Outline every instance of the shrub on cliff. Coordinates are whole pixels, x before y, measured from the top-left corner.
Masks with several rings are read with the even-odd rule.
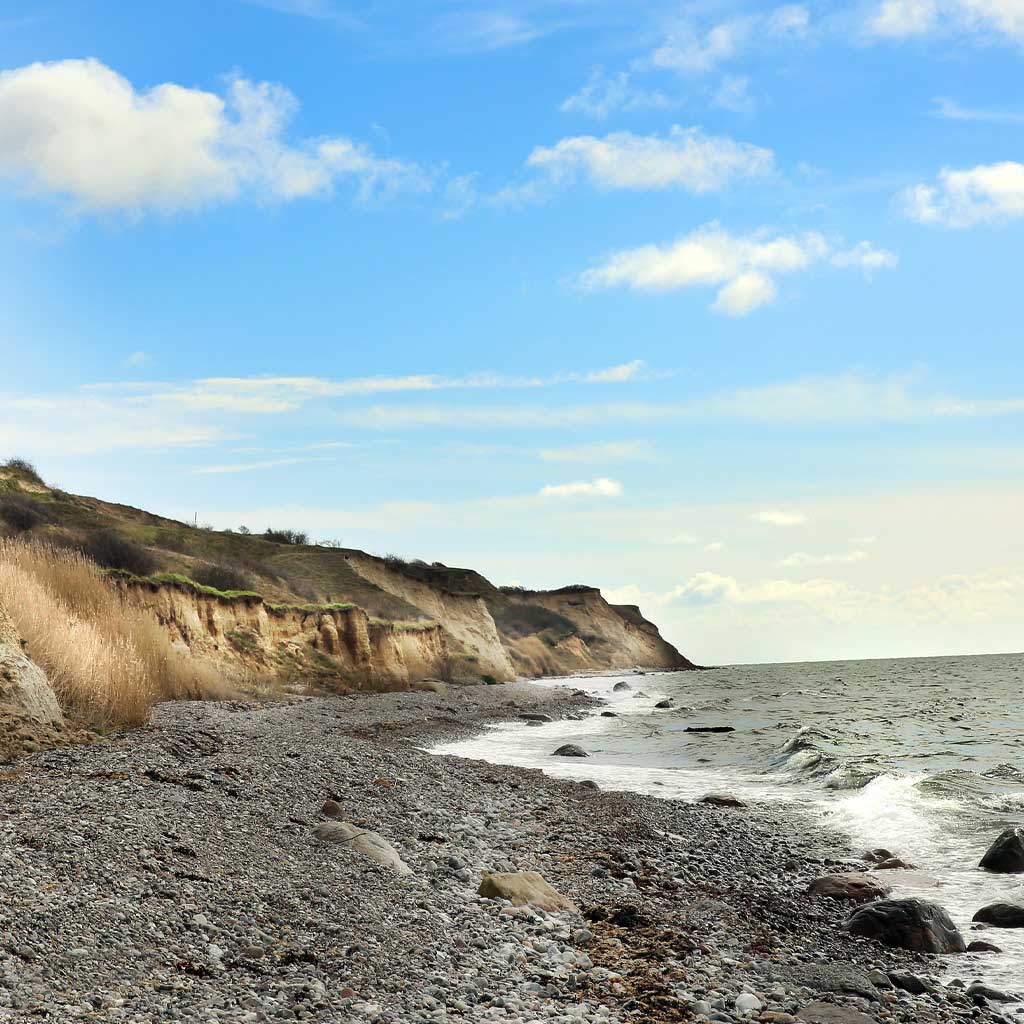
[[[14,457],[10,459],[0,467],[0,469],[4,469],[38,484],[45,483],[33,464],[29,461],[23,458]]]
[[[262,534],[263,539],[275,543],[293,545],[304,545],[308,544],[308,535],[304,532],[288,529],[276,529],[268,527]]]
[[[221,563],[204,565],[196,568],[189,574],[196,583],[224,592],[235,591],[251,591],[253,586],[252,580],[248,574],[232,566]]]
[[[96,529],[89,533],[81,546],[83,553],[90,559],[104,568],[122,570],[138,576],[147,576],[157,570],[157,561],[151,553],[133,541],[113,531],[104,529]]]
[[[0,500],[0,519],[11,529],[19,533],[26,532],[48,521],[50,517],[39,503],[20,495],[12,494]]]
[[[30,656],[46,673],[65,712],[95,728],[106,729],[143,724],[152,705],[159,700],[230,696],[230,691],[218,674],[175,650],[166,632],[149,612],[134,606],[103,578],[97,566],[79,552],[21,540],[0,540],[0,599],[25,643]]]

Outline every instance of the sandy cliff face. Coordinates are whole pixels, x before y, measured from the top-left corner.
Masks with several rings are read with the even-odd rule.
[[[562,674],[580,671],[600,671],[625,669],[634,667],[677,670],[694,668],[693,664],[662,638],[656,626],[644,618],[636,606],[614,606],[608,603],[597,589],[569,588],[560,591],[528,592],[512,599],[514,604],[545,609],[572,625],[572,631],[550,627],[532,635],[508,638],[507,642],[519,672],[525,675]]]
[[[498,681],[508,681],[515,678],[516,672],[507,649],[484,599],[476,594],[458,593],[391,569],[380,559],[353,554],[347,559],[358,573],[382,589],[418,608],[426,615],[439,623],[465,649],[478,676],[489,675]]]
[[[453,650],[443,629],[436,623],[427,622],[408,625],[374,622],[358,607],[276,607],[254,597],[229,599],[203,595],[184,587],[117,581],[127,600],[150,610],[170,632],[173,641],[194,655],[222,663],[226,670],[251,676],[316,683],[338,689],[400,690],[421,679],[452,677]]]

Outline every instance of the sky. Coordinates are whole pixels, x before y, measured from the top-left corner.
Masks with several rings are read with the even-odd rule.
[[[1024,238],[1024,5],[1023,0],[875,0],[781,4],[696,0],[196,0],[129,5],[111,0],[0,0],[0,456],[27,456],[57,486],[217,527],[291,527],[367,550],[475,567],[495,581],[539,588],[584,582],[641,609],[693,660],[707,664],[1021,651],[1024,595],[1024,361],[1021,272]]]

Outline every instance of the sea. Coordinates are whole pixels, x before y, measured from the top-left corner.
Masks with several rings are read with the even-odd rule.
[[[947,960],[949,975],[974,978],[1011,992],[1024,991],[1024,930],[991,929],[972,931],[972,917],[980,907],[997,900],[1024,902],[1024,875],[999,875],[978,868],[983,853],[1005,827],[1024,824],[1024,654],[1007,655],[730,666],[696,672],[621,674],[545,681],[541,685],[573,685],[604,699],[608,704],[578,721],[563,720],[532,727],[521,721],[491,726],[474,738],[440,747],[436,751],[492,762],[539,768],[553,776],[595,780],[602,788],[635,791],[658,797],[693,799],[712,791],[728,791],[746,800],[791,803],[819,818],[824,829],[848,838],[854,855],[883,847],[917,868],[879,872],[898,897],[913,896],[937,902],[951,914],[967,940],[983,936],[1005,952]],[[576,743],[591,754],[586,759],[551,756],[562,743]],[[733,732],[687,732],[688,727],[732,727]],[[674,703],[670,710],[654,706],[667,698]],[[617,717],[601,717],[600,710],[614,711]]]

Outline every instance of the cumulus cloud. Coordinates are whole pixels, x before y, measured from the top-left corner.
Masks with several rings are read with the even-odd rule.
[[[852,249],[836,251],[821,234],[814,232],[789,236],[773,234],[765,229],[749,236],[733,236],[713,222],[668,245],[649,245],[613,253],[605,263],[582,274],[579,281],[584,288],[593,290],[624,286],[641,291],[667,291],[697,287],[715,287],[719,289],[712,309],[733,316],[744,316],[776,298],[775,276],[795,273],[827,261],[835,266],[876,270],[897,265],[897,256],[863,241]]]
[[[771,150],[721,137],[705,135],[700,129],[674,126],[667,137],[635,135],[629,132],[614,133],[604,137],[584,136],[566,138],[551,147],[537,147],[526,160],[529,167],[545,171],[555,183],[571,182],[581,176],[597,187],[608,189],[659,189],[678,187],[699,194],[719,190],[739,179],[763,176],[773,170],[774,156]]]
[[[290,145],[283,134],[299,103],[284,86],[235,78],[228,82],[225,96],[168,82],[140,92],[128,80],[96,59],[38,63],[0,73],[0,175],[31,192],[61,196],[82,211],[180,211],[250,195],[260,199],[284,201],[325,192],[339,181],[351,181],[362,198],[378,193],[429,187],[431,177],[416,165],[377,156],[369,146],[344,137],[325,137]]]
[[[868,22],[868,30],[877,36],[893,38],[903,38],[923,35],[936,31],[972,31],[1006,36],[1017,41],[1024,40],[1024,8],[1019,0],[885,0],[875,9]]]
[[[1024,217],[1024,163],[1006,161],[962,170],[942,169],[935,185],[920,184],[903,192],[899,199],[906,216],[923,224],[961,229],[983,224],[999,224]]]
[[[538,494],[542,497],[564,498],[585,497],[617,497],[623,493],[623,487],[619,482],[606,478],[597,478],[590,481],[578,481],[561,484],[544,486]]]
[[[805,513],[773,509],[757,511],[751,515],[750,520],[757,522],[777,526],[787,527],[804,524],[809,520]]]

